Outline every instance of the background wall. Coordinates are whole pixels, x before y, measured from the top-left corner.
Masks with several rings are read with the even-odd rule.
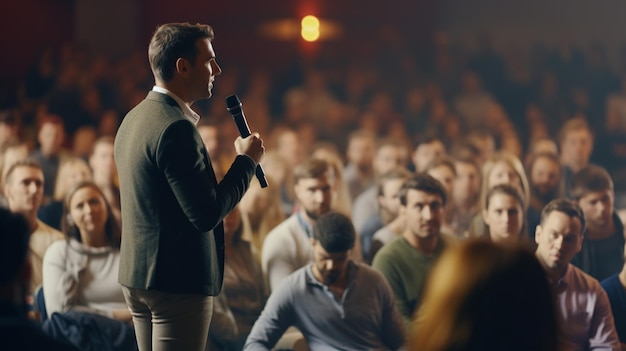
[[[626,42],[626,22],[623,17],[626,12],[626,1],[616,0],[591,1],[587,0],[481,0],[475,1],[453,0],[442,0],[437,3],[437,26],[450,34],[451,39],[473,44],[477,36],[486,33],[490,35],[496,47],[502,49],[514,47],[525,48],[534,43],[556,44],[561,43],[573,43],[585,48],[594,41],[605,43],[614,61],[619,47]]]

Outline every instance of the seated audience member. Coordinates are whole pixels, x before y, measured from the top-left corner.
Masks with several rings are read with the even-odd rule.
[[[14,142],[18,140],[18,129],[20,120],[20,116],[17,109],[6,109],[4,110],[0,110],[0,149],[4,148],[8,143]]]
[[[216,179],[221,180],[223,177],[223,170],[217,166],[222,164],[221,155],[219,146],[219,128],[218,124],[213,122],[208,118],[201,118],[198,123],[197,128],[199,134],[211,159],[215,161],[216,166],[214,167],[214,171],[216,175]]]
[[[419,304],[423,287],[434,261],[439,257],[444,248],[443,236],[440,232],[443,218],[443,210],[447,198],[443,186],[431,176],[424,174],[417,174],[408,179],[403,185],[400,191],[400,213],[406,217],[406,226],[402,235],[380,249],[373,260],[372,267],[381,272],[391,287],[400,313],[408,326]]]
[[[470,239],[448,249],[434,266],[425,288],[423,302],[417,313],[411,338],[408,343],[408,350],[468,350],[553,351],[558,349],[558,323],[556,309],[551,290],[541,266],[531,252],[522,247],[497,245],[483,240]]]
[[[569,197],[571,188],[571,182],[573,175],[578,172],[589,164],[594,145],[594,136],[590,127],[584,118],[574,118],[567,121],[562,127],[559,133],[559,143],[561,154],[561,162],[564,172],[563,182],[564,182],[565,195]]]
[[[446,149],[441,137],[431,133],[427,133],[422,135],[418,135],[415,139],[414,144],[414,150],[412,156],[412,163],[414,171],[417,173],[425,172],[430,164],[437,159],[446,155]]]
[[[238,348],[231,348],[230,345],[236,341],[238,337],[238,331],[236,322],[232,312],[229,307],[227,299],[224,293],[222,293],[215,297],[213,305],[213,313],[209,330],[207,344],[204,351],[223,351],[238,350],[242,349],[240,344]]]
[[[224,281],[221,295],[225,296],[227,300],[227,305],[233,316],[236,323],[237,331],[234,339],[229,344],[229,349],[241,349],[254,323],[259,316],[265,304],[266,298],[261,267],[254,254],[250,243],[242,239],[244,227],[239,209],[236,207],[224,218],[225,254]]]
[[[376,135],[369,131],[359,130],[352,133],[348,136],[348,140],[346,152],[346,156],[347,162],[344,171],[345,180],[349,190],[351,198],[353,201],[366,189],[374,184],[374,173],[373,162],[376,145]]]
[[[511,153],[502,151],[495,154],[483,165],[482,174],[482,181],[480,197],[480,212],[473,220],[469,229],[469,237],[476,237],[488,233],[489,228],[486,228],[482,214],[484,209],[486,195],[491,188],[500,184],[509,184],[517,188],[522,195],[526,206],[523,211],[527,212],[526,217],[530,222],[534,218],[538,217],[538,213],[528,210],[527,203],[530,196],[530,187],[522,164],[519,158]]]
[[[30,154],[40,164],[43,171],[46,182],[44,189],[44,203],[50,201],[53,197],[57,179],[58,172],[61,164],[68,156],[68,152],[63,149],[63,145],[65,138],[65,128],[63,120],[57,115],[46,115],[40,122],[37,137],[39,147]]]
[[[313,158],[317,158],[327,161],[331,169],[331,177],[335,195],[332,202],[332,206],[333,210],[347,215],[351,215],[352,201],[348,187],[345,179],[343,163],[341,157],[334,144],[327,142],[326,143],[320,142],[313,145],[311,154]]]
[[[32,271],[30,275],[31,279],[29,291],[31,293],[35,292],[35,289],[42,284],[42,271],[44,255],[49,246],[54,242],[64,238],[62,233],[55,229],[47,225],[37,218],[37,214],[43,199],[44,177],[42,170],[36,161],[26,159],[15,162],[8,168],[4,181],[4,193],[7,198],[11,212],[18,213],[24,216],[28,223],[30,236],[29,249],[29,258]]]
[[[97,132],[95,127],[90,125],[85,125],[77,128],[73,135],[72,140],[72,145],[71,154],[76,157],[82,158],[84,160],[88,160],[89,156],[93,149],[95,142],[97,138]]]
[[[330,211],[333,194],[333,189],[330,177],[330,167],[327,162],[319,159],[309,159],[296,167],[294,171],[294,191],[298,200],[299,210],[273,229],[265,238],[263,244],[261,261],[264,275],[270,289],[274,290],[284,278],[293,272],[311,262],[313,258],[313,251],[309,241],[312,235],[312,227],[319,216]]]
[[[285,158],[275,151],[268,151],[260,162],[266,172],[266,177],[273,180],[279,187],[279,191],[281,203],[281,208],[284,216],[291,216],[294,212],[294,207],[295,197],[294,190],[293,167],[291,167]]]
[[[121,217],[120,194],[119,188],[117,184],[117,170],[113,154],[114,144],[114,138],[110,136],[107,136],[96,139],[89,156],[88,162],[91,169],[94,183],[98,185],[105,195],[113,211],[113,214],[121,225]]]
[[[378,222],[384,225],[371,234],[366,232],[362,233],[361,239],[363,243],[363,249],[367,258],[367,262],[371,262],[374,256],[383,245],[390,242],[397,237],[401,235],[404,229],[405,218],[400,213],[400,205],[399,192],[405,181],[409,178],[412,173],[402,167],[391,171],[382,176],[378,181],[378,192],[379,214],[369,222]],[[371,237],[371,244],[367,243],[369,247],[366,252],[365,246],[366,242],[363,238],[369,234]]]
[[[95,322],[102,330],[110,332],[110,341],[125,345],[124,349],[136,349],[135,338],[130,325],[131,315],[124,299],[121,287],[117,282],[120,258],[119,247],[121,236],[120,230],[102,191],[93,182],[83,182],[70,189],[64,203],[63,229],[66,239],[52,244],[44,255],[43,272],[43,291],[48,320],[46,330],[52,333],[58,333],[69,319],[75,321],[79,327],[86,327],[85,323]],[[77,345],[90,340],[72,340]]]
[[[337,212],[330,212],[320,216],[314,227],[311,243],[314,253],[313,263],[308,264],[287,277],[271,294],[261,315],[254,325],[243,350],[271,350],[289,326],[296,326],[304,336],[310,350],[368,350],[399,349],[404,343],[402,320],[394,304],[393,294],[385,280],[379,273],[364,264],[356,262],[350,258],[350,251],[355,243],[355,230],[349,218]]]
[[[408,151],[406,146],[403,142],[392,139],[382,139],[377,146],[373,162],[373,166],[376,177],[379,177],[393,169],[406,167],[408,160]],[[352,209],[352,219],[355,227],[358,233],[362,232],[363,226],[368,219],[378,211],[377,192],[377,186],[374,184],[366,189],[355,199]]]
[[[454,164],[457,174],[454,183],[452,198],[456,214],[455,232],[458,238],[464,239],[469,237],[469,228],[472,220],[478,213],[480,205],[479,200],[481,181],[480,169],[474,160],[468,157],[456,157]]]
[[[487,230],[485,235],[490,241],[500,244],[528,243],[528,239],[525,228],[525,216],[524,207],[525,203],[523,197],[515,187],[507,184],[500,184],[490,189],[486,195],[483,213],[483,217]]]
[[[556,198],[564,196],[562,178],[562,172],[560,162],[557,155],[549,153],[538,153],[531,156],[528,165],[528,172],[530,187],[530,196],[529,209],[539,214],[544,206],[551,201]],[[538,223],[538,217],[536,222],[529,223],[529,228],[535,228]]]
[[[457,176],[454,161],[448,157],[442,156],[434,160],[426,166],[425,172],[439,181],[445,188],[447,197],[451,201],[448,201],[444,210],[444,220],[442,224],[442,232],[450,236],[457,237],[458,235],[455,229],[456,225],[456,215],[455,204],[452,198],[454,191],[454,181]]]
[[[575,255],[581,250],[586,223],[583,211],[575,202],[561,198],[548,203],[541,213],[540,225],[536,229],[535,239],[537,244],[536,256],[544,268],[556,294],[556,303],[558,307],[562,327],[561,350],[620,350],[619,340],[615,329],[614,320],[609,301],[605,292],[598,281],[570,263]]]
[[[496,139],[494,135],[490,132],[483,129],[474,129],[466,136],[466,140],[476,148],[480,151],[478,156],[477,163],[482,165],[486,162],[493,157],[496,152]]]
[[[571,196],[583,210],[587,224],[585,236],[580,253],[573,258],[572,263],[589,275],[601,281],[620,271],[623,265],[624,247],[624,227],[620,219],[616,214],[614,208],[615,193],[611,177],[604,168],[590,164],[575,174],[571,181]]]
[[[29,293],[29,287],[31,280],[31,264],[28,258],[29,244],[29,234],[30,230],[28,222],[19,214],[14,214],[5,209],[0,209],[0,267],[0,316],[0,349],[7,351],[38,351],[42,350],[59,351],[63,350],[74,351],[79,349],[70,344],[66,344],[55,340],[42,332],[39,325],[27,317],[27,306],[26,297]]]
[[[622,345],[622,350],[626,349],[626,255],[624,256],[625,262],[622,267],[621,271],[607,278],[601,282],[602,287],[606,292],[610,303],[616,329],[620,341]]]
[[[405,181],[412,173],[402,166],[391,170],[378,177],[376,183],[377,194],[376,203],[377,211],[368,218],[363,225],[360,232],[360,239],[362,244],[365,257],[372,257],[371,247],[373,242],[373,237],[375,233],[386,225],[395,220],[399,215],[399,205],[398,192],[400,188]]]
[[[285,219],[281,206],[280,193],[280,185],[275,182],[271,177],[267,176],[268,184],[267,188],[261,188],[259,181],[255,178],[251,179],[250,186],[242,198],[238,206],[245,229],[242,238],[252,244],[252,249],[259,262],[260,262],[263,243],[268,233]]]
[[[80,158],[75,157],[65,158],[59,169],[59,173],[54,188],[54,195],[52,201],[40,208],[38,212],[38,217],[45,223],[56,229],[61,229],[62,216],[63,210],[63,202],[68,190],[80,182],[84,181],[88,181],[92,179],[91,170],[86,162]]]
[[[524,164],[530,169],[531,162],[535,155],[544,154],[550,154],[558,158],[559,156],[559,151],[557,142],[553,138],[547,137],[542,137],[532,140],[528,148],[528,151],[524,160]]]
[[[3,183],[9,168],[12,164],[18,161],[28,158],[29,151],[28,150],[28,146],[26,143],[17,141],[11,141],[4,145],[0,150],[0,189],[4,189],[4,183]],[[0,192],[0,207],[4,208],[8,208],[8,200],[6,199],[6,195]]]

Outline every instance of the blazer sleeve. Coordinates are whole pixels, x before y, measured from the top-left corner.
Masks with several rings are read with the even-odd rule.
[[[256,166],[250,158],[242,155],[236,157],[231,167],[221,182],[216,184],[215,177],[208,156],[195,127],[192,123],[186,120],[179,120],[170,124],[164,131],[161,137],[156,151],[157,157],[157,165],[163,174],[183,212],[193,225],[201,232],[206,232],[215,228],[228,213],[236,206],[248,187]]]

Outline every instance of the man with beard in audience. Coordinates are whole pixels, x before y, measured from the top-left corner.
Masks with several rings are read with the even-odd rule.
[[[373,260],[372,266],[383,274],[393,291],[399,311],[403,317],[406,325],[408,327],[419,304],[422,290],[432,266],[444,249],[444,242],[441,231],[447,195],[441,183],[431,176],[423,173],[410,177],[403,185],[400,191],[400,212],[406,219],[406,226],[402,235],[380,249]]]
[[[330,212],[320,216],[315,223],[310,243],[313,253],[313,261],[287,277],[274,289],[263,311],[250,332],[244,350],[272,350],[287,327],[296,326],[305,337],[309,350],[397,350],[404,344],[404,333],[401,316],[395,306],[393,293],[382,275],[365,264],[355,262],[350,257],[350,250],[355,246],[356,234],[349,217],[336,212]]]
[[[334,191],[331,182],[330,166],[327,162],[319,159],[312,158],[298,165],[294,170],[294,189],[299,209],[292,215],[268,233],[263,243],[261,260],[263,273],[270,289],[273,291],[283,279],[296,270],[310,263],[313,258],[313,251],[310,242],[313,232],[313,226],[319,216],[330,211]]]
[[[572,179],[571,196],[583,210],[587,224],[586,236],[580,251],[571,262],[588,274],[600,281],[620,271],[623,265],[624,245],[624,226],[614,210],[615,193],[612,179],[604,168],[594,165],[590,165],[577,172]]]

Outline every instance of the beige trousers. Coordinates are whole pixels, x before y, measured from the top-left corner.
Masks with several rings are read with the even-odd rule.
[[[122,287],[126,302],[131,312],[138,346],[140,351],[178,351],[182,350],[195,351],[204,351],[207,343],[209,327],[213,311],[213,297],[209,296],[190,294],[176,294],[157,291]]]

